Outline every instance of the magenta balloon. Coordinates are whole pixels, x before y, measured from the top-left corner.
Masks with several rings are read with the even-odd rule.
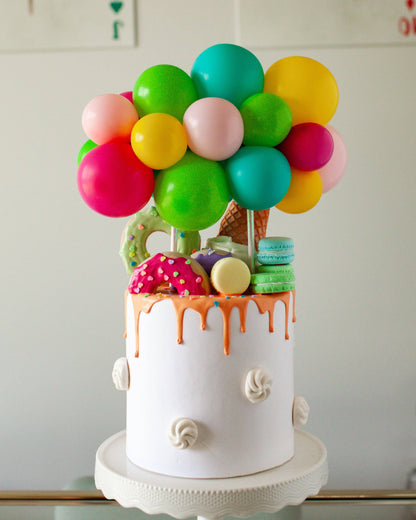
[[[328,125],[326,127],[333,139],[334,145],[334,150],[331,158],[325,166],[317,171],[322,179],[323,189],[323,193],[325,193],[332,189],[341,179],[345,173],[347,162],[347,149],[342,137],[332,126]]]
[[[123,92],[119,94],[124,97],[130,101],[132,104],[133,102],[133,95],[132,91],[125,91],[127,92]]]
[[[334,145],[332,136],[326,128],[318,123],[309,122],[296,125],[292,128],[287,137],[277,148],[285,155],[289,163],[293,168],[305,171],[312,171],[322,168],[330,159],[333,153]]]
[[[196,154],[204,158],[216,161],[225,160],[232,156],[240,147],[242,143],[244,135],[244,125],[242,117],[235,105],[225,99],[214,97],[206,97],[198,100],[191,104],[186,111],[183,118],[183,122],[187,136],[189,148]]]
[[[90,208],[103,215],[111,217],[123,217],[131,215],[143,208],[150,198],[153,192],[154,184],[153,170],[141,162],[134,153],[130,144],[120,143],[108,143],[95,147],[84,157],[79,166],[77,180],[80,193],[83,199]]]

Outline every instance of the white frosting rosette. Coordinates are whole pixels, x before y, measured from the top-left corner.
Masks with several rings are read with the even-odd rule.
[[[305,426],[308,420],[310,408],[308,404],[305,399],[301,396],[297,396],[294,398],[293,409],[293,425],[296,427]]]
[[[169,430],[168,435],[170,441],[172,445],[176,448],[180,449],[184,449],[192,447],[195,443],[198,437],[198,429],[196,423],[192,419],[186,418],[176,418],[172,423]]]
[[[264,401],[270,395],[271,389],[272,380],[271,378],[264,368],[258,367],[249,371],[246,377],[244,390],[246,398],[251,402],[255,404]]]
[[[117,390],[125,391],[128,390],[130,382],[129,367],[127,357],[123,357],[116,360],[113,367],[112,376],[113,382]]]

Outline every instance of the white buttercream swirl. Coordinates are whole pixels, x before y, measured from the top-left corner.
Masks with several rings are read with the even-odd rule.
[[[116,360],[113,367],[112,376],[113,382],[117,390],[125,391],[128,390],[130,382],[129,367],[127,358],[123,357]]]
[[[271,378],[265,369],[259,367],[250,370],[246,376],[245,387],[245,395],[249,401],[255,404],[264,401],[270,395],[272,382]]]
[[[305,399],[301,396],[295,396],[293,404],[293,425],[296,427],[305,426],[308,420],[310,408],[308,404]]]
[[[186,418],[177,418],[172,422],[168,436],[171,443],[174,447],[180,449],[184,449],[192,447],[195,443],[198,437],[198,429],[196,423],[192,419]]]

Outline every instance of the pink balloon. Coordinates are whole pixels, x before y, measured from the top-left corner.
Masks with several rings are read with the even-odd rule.
[[[111,217],[123,217],[131,215],[143,208],[149,200],[153,192],[154,184],[153,170],[141,162],[134,153],[130,144],[113,142],[98,146],[85,155],[79,166],[77,180],[78,188],[83,199],[90,208],[103,215]]]
[[[225,99],[213,97],[209,97],[198,100],[189,106],[184,115],[183,122],[187,135],[189,148],[195,153],[200,156],[212,160],[220,161],[230,157],[240,148],[244,135],[244,126],[242,117],[235,105]]]
[[[347,148],[340,134],[332,126],[328,125],[326,127],[331,134],[334,144],[334,149],[332,157],[324,167],[318,170],[318,172],[322,180],[323,186],[323,193],[325,193],[332,189],[341,179],[345,173],[347,162]]]
[[[119,94],[124,97],[130,101],[132,104],[133,102],[133,95],[132,91],[125,91],[127,92],[123,92]]]
[[[82,126],[86,134],[91,140],[97,144],[104,144],[115,140],[129,142],[132,128],[138,119],[138,114],[133,104],[124,96],[117,94],[105,94],[96,97],[89,102],[84,109],[82,116]]]
[[[291,130],[285,140],[277,147],[286,157],[289,163],[293,168],[305,171],[312,171],[323,167],[330,159],[332,155],[334,147],[333,139],[329,131],[323,126],[317,123],[309,122],[295,125]]]

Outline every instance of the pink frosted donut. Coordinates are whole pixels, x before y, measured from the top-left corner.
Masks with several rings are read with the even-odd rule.
[[[206,295],[210,293],[210,285],[208,275],[200,264],[195,260],[190,257],[184,256],[179,253],[169,252],[167,253],[159,253],[146,260],[133,271],[128,288],[129,293],[134,294],[150,294],[158,292],[158,288],[162,285],[168,283],[175,287],[179,295]]]

